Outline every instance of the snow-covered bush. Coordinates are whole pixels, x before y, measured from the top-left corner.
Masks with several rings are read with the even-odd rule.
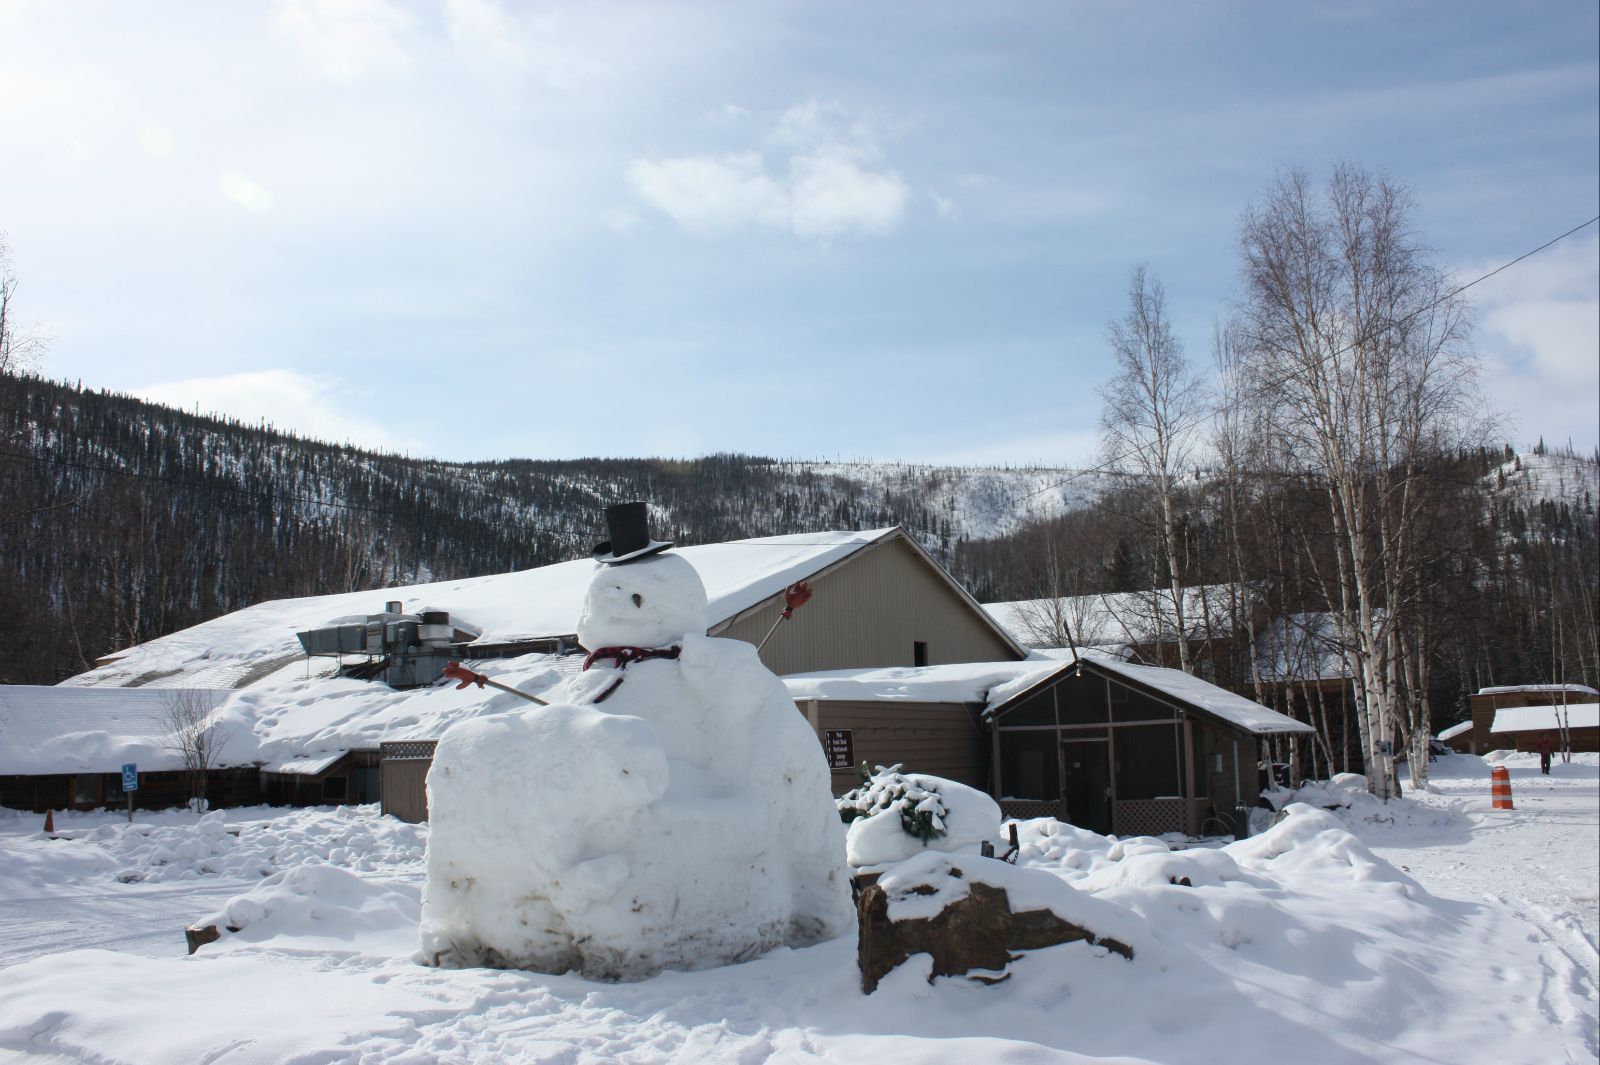
[[[898,766],[880,767],[857,788],[834,801],[847,825],[846,858],[849,865],[859,870],[901,861],[925,849],[949,852],[977,852],[985,841],[1002,848],[1006,843],[1000,836],[1001,810],[989,795],[960,782],[922,774],[907,774]]]
[[[835,800],[843,821],[847,824],[860,817],[866,817],[892,809],[899,813],[902,827],[906,833],[925,843],[945,834],[946,807],[934,778],[904,775],[900,764],[887,768],[880,765],[860,786]]]

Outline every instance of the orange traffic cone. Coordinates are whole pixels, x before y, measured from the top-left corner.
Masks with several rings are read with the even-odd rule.
[[[53,822],[53,810],[48,810],[46,816],[43,832],[48,835],[53,834],[55,830]]]
[[[1502,766],[1492,767],[1491,776],[1492,808],[1509,810],[1514,809],[1513,805],[1509,769]]]

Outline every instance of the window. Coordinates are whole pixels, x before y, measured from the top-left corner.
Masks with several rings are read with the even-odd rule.
[[[74,777],[73,801],[75,805],[95,805],[101,802],[101,783],[100,776],[95,774],[81,774]]]
[[[343,801],[347,794],[348,779],[344,776],[332,776],[322,779],[322,798],[326,801]]]
[[[913,665],[917,667],[927,666],[929,664],[928,657],[928,644],[924,641],[915,641],[913,647]]]

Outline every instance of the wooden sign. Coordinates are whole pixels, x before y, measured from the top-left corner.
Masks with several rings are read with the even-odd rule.
[[[849,769],[854,767],[853,740],[853,730],[847,729],[824,730],[824,746],[831,769]]]

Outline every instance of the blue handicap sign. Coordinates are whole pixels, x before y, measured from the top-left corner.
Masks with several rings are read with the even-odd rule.
[[[139,789],[137,767],[135,763],[122,764],[121,770],[122,774],[122,791],[127,792],[132,792]]]

